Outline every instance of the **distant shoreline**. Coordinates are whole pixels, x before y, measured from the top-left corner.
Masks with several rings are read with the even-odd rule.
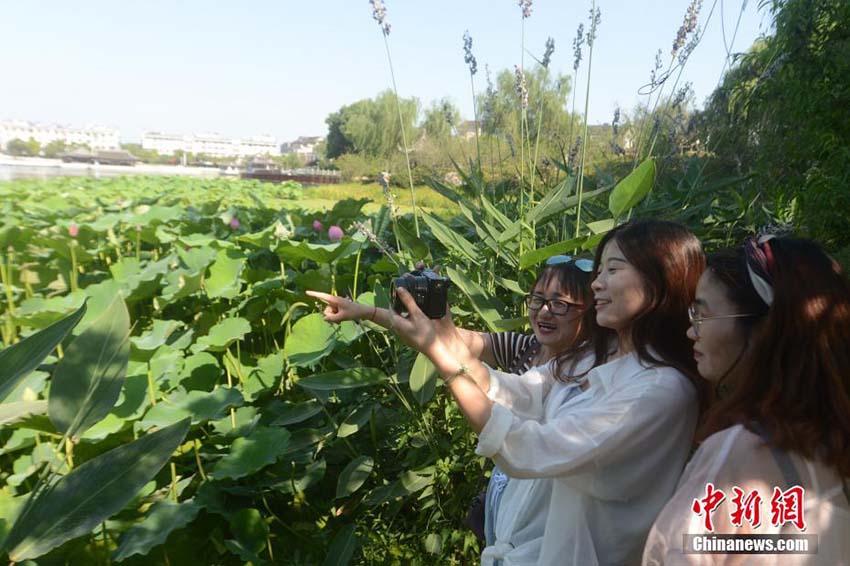
[[[187,176],[212,178],[220,176],[220,169],[212,167],[188,167],[180,165],[138,164],[133,166],[117,165],[95,165],[87,163],[64,162],[60,159],[55,159],[35,157],[20,157],[5,155],[0,155],[0,181],[6,181],[29,178],[44,179],[63,176],[84,177],[111,177],[127,175]]]

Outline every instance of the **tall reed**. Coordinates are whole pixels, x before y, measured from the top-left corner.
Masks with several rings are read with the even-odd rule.
[[[411,196],[416,236],[420,238],[420,232],[418,218],[418,210],[416,204],[415,193],[410,162],[410,150],[407,143],[401,106],[388,39],[391,29],[391,25],[388,21],[386,8],[382,0],[369,0],[373,10],[373,17],[378,24],[382,32],[390,70],[392,83],[396,101],[397,108],[407,171]]]
[[[598,27],[601,21],[601,10],[596,7],[595,0],[592,0],[592,4],[589,19],[589,29],[587,37],[588,53],[588,66],[583,128],[583,141],[581,149],[581,155],[579,168],[577,193],[578,197],[576,218],[575,235],[576,239],[580,235],[582,202],[584,179],[584,169],[586,160],[588,129],[588,114],[590,93],[593,51],[593,47],[598,31]]]

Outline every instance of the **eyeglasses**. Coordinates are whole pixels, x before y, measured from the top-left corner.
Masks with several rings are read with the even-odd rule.
[[[546,259],[546,265],[555,265],[572,262],[580,270],[587,273],[591,272],[593,268],[593,261],[588,259],[573,258],[572,256],[566,255],[556,255]]]
[[[533,311],[539,311],[545,304],[552,315],[566,315],[571,309],[582,310],[585,305],[576,304],[557,299],[547,299],[538,295],[530,294],[525,296],[525,303],[528,308]]]
[[[699,315],[696,305],[691,305],[688,310],[689,321],[694,330],[694,334],[699,338],[699,330],[702,323],[708,320],[740,318],[749,318],[759,316],[754,314],[739,314],[721,315],[706,317]]]

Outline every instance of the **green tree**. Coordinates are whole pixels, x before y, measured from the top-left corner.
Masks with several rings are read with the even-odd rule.
[[[447,99],[433,102],[430,107],[426,110],[422,127],[425,135],[429,138],[436,140],[444,140],[452,135],[453,131],[459,124],[461,119],[459,109]]]
[[[329,115],[326,122],[329,126],[326,147],[326,154],[329,159],[348,153],[360,153],[374,157],[389,158],[403,150],[401,130],[395,94],[388,90],[381,93],[374,99],[365,99],[343,107],[338,111]],[[416,139],[418,135],[415,125],[419,115],[419,103],[416,98],[400,99],[402,118],[404,122],[404,127],[410,139]]]
[[[528,95],[526,143],[534,144],[537,138],[537,130],[538,118],[542,117],[540,136],[542,154],[556,150],[556,155],[572,144],[570,137],[571,123],[577,131],[578,118],[572,121],[567,107],[567,103],[571,88],[571,78],[566,75],[552,75],[549,70],[539,67],[525,70],[525,78]],[[498,74],[495,84],[489,85],[487,91],[478,98],[478,114],[480,118],[482,131],[486,134],[507,139],[513,147],[519,143],[521,110],[519,97],[516,90],[516,80],[514,72],[506,69]]]
[[[64,140],[55,140],[50,142],[45,146],[43,151],[45,156],[49,158],[54,158],[63,153],[68,149]]]
[[[797,229],[831,247],[850,246],[850,227],[845,217],[850,204],[850,120],[846,119],[850,101],[850,5],[846,0],[770,0],[767,4],[775,19],[775,32],[757,43],[724,78],[723,83],[712,95],[699,121],[701,132],[708,146],[728,169],[747,176],[750,181],[742,188],[781,220],[792,222]]]
[[[39,154],[41,148],[39,143],[31,137],[28,141],[24,141],[18,138],[9,141],[6,146],[6,150],[10,155],[23,156],[35,156]]]

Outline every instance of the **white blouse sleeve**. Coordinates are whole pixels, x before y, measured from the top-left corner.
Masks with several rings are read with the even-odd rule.
[[[543,407],[546,396],[551,389],[553,382],[553,378],[550,372],[538,367],[529,370],[522,375],[512,374],[490,368],[490,385],[487,396],[497,404],[509,409],[519,416],[525,419],[540,420],[543,415]]]
[[[602,497],[629,497],[628,493],[613,492],[610,486],[599,485],[593,472],[602,467],[627,463],[629,479],[621,484],[623,490],[640,489],[640,485],[658,462],[651,462],[651,454],[664,452],[656,448],[681,440],[689,444],[696,416],[696,395],[691,385],[683,375],[668,368],[647,368],[625,379],[616,388],[590,403],[573,405],[546,422],[527,419],[496,402],[490,417],[480,435],[477,453],[492,458],[505,473],[517,478],[556,477],[567,479],[578,489]]]

